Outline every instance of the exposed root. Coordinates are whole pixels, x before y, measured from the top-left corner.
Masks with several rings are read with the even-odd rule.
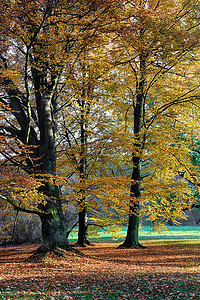
[[[73,247],[86,247],[87,245],[91,245],[90,241],[88,240],[87,240],[83,243],[81,243],[77,241],[74,245],[73,243]]]
[[[130,248],[135,249],[143,249],[147,248],[147,247],[140,244],[141,243],[133,244],[126,244],[124,241],[124,243],[118,246],[117,248],[120,249],[132,249]]]
[[[37,256],[39,254],[43,256],[44,257],[49,254],[52,253],[56,255],[58,257],[66,257],[67,252],[73,252],[79,255],[84,256],[85,256],[82,252],[74,248],[74,245],[71,245],[65,249],[63,248],[58,247],[58,248],[51,250],[46,246],[43,244],[37,249],[38,250],[34,252],[32,256]]]
[[[85,243],[87,245],[91,245],[90,241],[88,240],[86,240]]]
[[[41,245],[37,250],[36,252],[39,253],[46,253],[50,251],[50,250],[45,244],[41,244]]]
[[[86,247],[86,244],[75,242],[77,243],[73,244],[73,247]]]

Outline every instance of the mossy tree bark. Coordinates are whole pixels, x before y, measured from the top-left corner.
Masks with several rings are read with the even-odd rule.
[[[61,204],[59,197],[58,188],[50,184],[47,184],[44,191],[43,191],[46,195],[48,194],[49,199],[46,205],[42,208],[44,212],[40,214],[40,216],[42,224],[42,232],[44,247],[46,247],[48,251],[54,249],[58,247],[64,249],[68,249],[69,245],[66,236],[66,230],[64,224],[64,217]]]
[[[54,89],[58,78],[54,77],[54,79],[51,83],[51,90],[41,93],[41,91],[44,91],[44,86],[41,86],[41,82],[46,82],[44,77],[46,72],[42,73],[32,68],[36,94],[35,92],[38,116],[38,125],[40,132],[40,137],[38,150],[39,150],[39,159],[37,164],[40,166],[39,174],[47,174],[47,178],[43,178],[46,182],[40,191],[45,195],[47,200],[45,205],[39,205],[40,210],[43,212],[39,214],[42,224],[42,233],[44,245],[50,250],[59,247],[66,249],[69,245],[66,236],[66,231],[64,223],[64,219],[58,187],[51,182],[48,182],[48,174],[52,175],[56,175],[56,152],[55,129],[55,113],[54,107],[56,106]]]

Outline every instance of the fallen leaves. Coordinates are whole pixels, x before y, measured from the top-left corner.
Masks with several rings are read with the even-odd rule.
[[[24,246],[20,249],[11,250],[15,252],[10,252],[12,263],[10,260],[8,249],[3,252],[7,251],[7,255],[0,250],[0,263],[2,272],[0,276],[0,299],[46,299],[50,300],[65,299],[116,299],[120,300],[127,299],[160,299],[200,299],[200,250],[199,252],[200,241],[186,242],[152,242],[154,241],[145,243],[149,247],[145,249],[117,249],[117,244],[113,243],[99,243],[94,246],[89,246],[83,249],[78,249],[83,252],[84,256],[79,256],[72,252],[66,252],[65,258],[59,258],[53,254],[49,254],[44,258],[39,256],[34,259],[29,259],[25,258],[28,254],[31,255],[30,247]],[[22,252],[25,254],[22,260]]]

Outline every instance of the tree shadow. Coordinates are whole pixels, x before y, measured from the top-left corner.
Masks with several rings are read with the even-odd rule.
[[[110,247],[109,245],[101,246],[96,245],[95,248],[96,249],[88,247],[87,249],[83,249],[82,252],[86,255],[109,261],[115,263],[130,265],[143,266],[158,266],[169,267],[173,266],[178,268],[182,266],[185,267],[190,267],[196,265],[200,265],[200,250],[199,252],[200,241],[194,245],[186,242],[181,244],[175,244],[169,243],[164,244],[148,245],[148,248],[140,249],[131,248],[130,250],[125,248],[119,249],[115,247]]]
[[[36,253],[39,248],[40,248],[41,244],[25,244],[21,245],[17,245],[1,246],[0,249],[0,263],[12,263],[21,262],[26,260],[31,257],[34,253]]]

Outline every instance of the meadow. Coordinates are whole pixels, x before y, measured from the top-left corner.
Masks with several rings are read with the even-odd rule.
[[[167,226],[167,231],[156,232],[152,232],[152,227],[148,226],[143,226],[139,231],[140,240],[148,240],[179,239],[196,239],[200,238],[200,226]],[[114,240],[117,241],[121,241],[125,238],[127,229],[126,225],[125,227],[124,225],[118,233],[117,231],[117,237],[113,238],[110,232],[105,232],[107,231],[101,230],[97,233],[99,234],[93,234],[91,238],[91,241],[95,242],[102,241],[110,241]],[[69,241],[74,242],[77,240],[77,230],[75,229],[69,236]]]

